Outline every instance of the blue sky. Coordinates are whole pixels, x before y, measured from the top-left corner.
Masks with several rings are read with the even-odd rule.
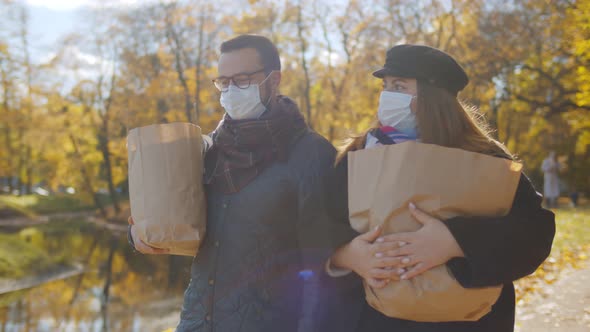
[[[30,6],[34,6],[43,7],[59,11],[70,10],[79,8],[85,6],[90,6],[97,3],[126,4],[136,4],[140,2],[140,0],[111,0],[107,1],[87,0],[49,0],[51,1],[43,0],[28,0],[24,1]]]
[[[125,6],[143,4],[150,1],[168,1],[166,0],[25,0],[30,13],[29,20],[30,46],[32,61],[35,63],[42,63],[46,62],[56,54],[61,49],[61,44],[64,37],[74,32],[78,31],[81,26],[84,26],[84,19],[87,13],[86,9],[97,5],[102,6]],[[88,54],[74,46],[67,49],[68,58],[72,59],[72,62],[79,61],[85,68],[90,67],[95,67],[97,62],[105,62],[100,59],[90,54]],[[56,75],[65,75],[67,70],[65,68],[57,70]],[[343,0],[326,0],[327,2],[338,3]],[[333,61],[337,61],[337,54],[332,54]],[[328,57],[326,53],[323,57]],[[90,74],[84,73],[85,76]]]
[[[53,1],[27,0],[29,12],[29,30],[31,38],[31,48],[33,61],[38,62],[47,57],[47,55],[53,53],[59,48],[58,44],[61,38],[74,31],[79,24],[81,6],[85,5],[85,1]]]
[[[26,0],[26,3],[31,6],[38,6],[60,11],[63,10],[69,10],[78,8],[81,6],[90,4],[90,0],[53,0],[49,1],[39,0]]]

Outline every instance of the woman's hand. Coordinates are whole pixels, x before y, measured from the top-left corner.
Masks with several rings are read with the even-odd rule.
[[[163,249],[151,247],[141,240],[137,234],[136,229],[133,225],[134,225],[134,221],[131,215],[128,219],[128,222],[131,226],[130,230],[132,239],[135,246],[135,249],[141,253],[146,254],[165,254],[169,253],[169,249]]]
[[[360,235],[355,238],[349,243],[337,250],[331,258],[331,264],[336,267],[348,269],[353,271],[360,275],[371,287],[378,288],[384,287],[390,280],[399,280],[400,271],[397,265],[401,264],[401,258],[397,257],[388,257],[385,253],[399,248],[397,241],[390,242],[376,243],[375,240],[381,235],[382,227],[378,227],[370,231]]]
[[[432,268],[445,263],[454,257],[464,257],[464,253],[451,233],[444,223],[420,210],[411,202],[409,206],[411,213],[415,219],[423,225],[418,231],[392,234],[378,238],[375,243],[398,243],[399,249],[389,250],[386,254],[387,257],[401,259],[400,267],[407,269],[407,272],[401,273],[401,279],[404,280],[412,278]]]

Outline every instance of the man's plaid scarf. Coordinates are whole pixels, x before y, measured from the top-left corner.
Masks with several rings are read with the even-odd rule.
[[[239,191],[257,177],[267,167],[275,161],[286,161],[288,157],[288,149],[290,144],[307,130],[307,126],[295,102],[284,96],[278,96],[276,106],[264,114],[259,119],[251,120],[233,120],[227,114],[213,133],[213,147],[207,153],[205,160],[205,183],[213,186],[225,193],[235,193]]]

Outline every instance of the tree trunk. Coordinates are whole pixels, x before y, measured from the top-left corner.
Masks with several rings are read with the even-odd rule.
[[[167,11],[166,24],[167,24],[166,33],[169,42],[175,57],[175,69],[177,73],[178,80],[182,87],[185,101],[185,113],[188,121],[190,121],[192,108],[191,98],[186,78],[184,72],[184,67],[182,63],[182,48],[183,46],[176,31],[175,30],[170,20],[168,12]]]
[[[6,123],[3,128],[4,139],[4,143],[6,151],[9,157],[7,159],[7,165],[6,174],[9,179],[8,186],[11,193],[13,190],[12,177],[14,176],[13,171],[13,164],[14,152],[12,151],[11,132],[11,127]],[[0,69],[2,88],[2,94],[3,98],[2,109],[4,114],[3,116],[6,120],[9,116],[10,111],[9,106],[9,84],[7,74],[3,69],[2,64],[3,60],[0,56]]]
[[[194,105],[195,115],[195,119],[193,119],[193,123],[199,123],[200,113],[200,105],[201,83],[201,79],[203,56],[203,43],[204,25],[205,17],[203,13],[200,17],[199,27],[198,48],[198,52],[195,65],[195,102],[194,100],[195,106]]]
[[[87,193],[91,195],[93,199],[95,205],[100,211],[101,216],[106,219],[107,215],[106,211],[104,207],[100,201],[99,197],[95,191],[94,191],[90,177],[85,165],[84,164],[75,138],[70,132],[69,137],[74,149],[75,154],[80,164],[80,171],[82,175],[85,189]]]
[[[21,11],[20,21],[21,25],[21,36],[24,55],[24,63],[26,71],[27,91],[26,110],[27,108],[26,122],[29,127],[34,121],[33,117],[32,74],[32,65],[30,61],[30,54],[28,44],[28,32],[27,28],[28,22],[28,11],[23,7]],[[32,148],[30,140],[26,144],[25,163],[26,161],[25,171],[26,183],[25,190],[26,194],[31,194],[32,188],[32,175],[33,171]],[[32,131],[31,126],[27,130]]]
[[[301,60],[302,66],[304,73],[304,91],[303,98],[304,96],[307,118],[309,127],[313,129],[313,123],[311,113],[310,87],[310,81],[309,72],[305,56],[306,50],[307,45],[303,33],[304,31],[302,13],[302,6],[301,1],[298,5],[297,28],[298,37],[300,44]]]
[[[21,126],[21,128],[19,128],[19,132],[17,141],[19,142],[18,156],[19,160],[18,159],[17,173],[16,171],[17,177],[16,185],[18,192],[18,196],[24,195],[23,194],[23,182],[22,180],[24,171],[23,170],[25,167],[24,162],[25,164],[25,159],[23,149],[25,148],[24,145],[23,141],[24,135],[24,130]]]
[[[331,124],[330,123],[329,130],[329,141],[332,142],[333,142],[335,137],[334,138],[335,132],[335,127]]]
[[[98,87],[98,94],[101,100],[104,100],[103,107],[104,111],[101,117],[102,122],[100,126],[98,137],[99,147],[103,156],[103,161],[106,173],[106,177],[109,193],[114,209],[115,215],[120,214],[120,208],[117,195],[113,181],[112,170],[111,155],[109,145],[109,124],[116,79],[116,72],[114,67],[111,75],[109,93],[108,97],[104,99],[103,98],[99,83]]]
[[[7,163],[8,165],[7,173],[9,193],[12,193],[14,189],[14,164],[13,160],[15,157],[14,151],[12,147],[11,136],[11,131],[9,126],[4,127],[5,141],[5,146],[8,153]]]
[[[106,177],[109,193],[114,209],[116,215],[120,214],[120,207],[116,190],[113,181],[112,170],[111,155],[109,147],[109,140],[108,135],[109,131],[108,122],[108,117],[105,116],[103,119],[102,128],[102,132],[99,136],[99,148],[102,154],[106,173]]]
[[[32,192],[32,183],[33,163],[32,149],[30,145],[30,143],[27,147],[27,153],[26,160],[28,161],[26,164],[26,185],[25,190],[26,194],[30,195]]]

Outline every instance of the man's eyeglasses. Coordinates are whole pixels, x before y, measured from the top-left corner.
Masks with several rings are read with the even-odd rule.
[[[241,89],[246,89],[251,85],[252,77],[256,74],[266,70],[263,68],[254,72],[238,74],[230,77],[219,77],[212,80],[215,86],[219,91],[224,92],[228,91],[229,87],[232,82],[237,87]]]

